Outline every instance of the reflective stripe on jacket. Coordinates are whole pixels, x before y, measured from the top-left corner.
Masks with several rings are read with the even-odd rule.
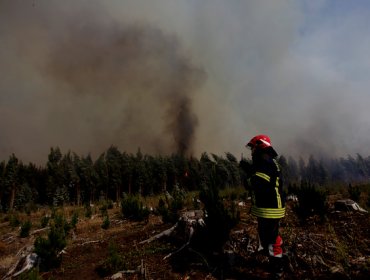
[[[252,188],[252,204],[251,213],[255,216],[263,218],[281,218],[285,216],[285,204],[281,196],[282,188],[282,184],[280,178],[280,169],[275,159],[270,162],[265,162],[265,164],[261,166],[257,166],[255,172],[250,179],[250,184]]]

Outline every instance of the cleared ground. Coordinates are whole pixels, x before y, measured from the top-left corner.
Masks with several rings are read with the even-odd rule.
[[[138,244],[142,241],[171,227],[162,223],[161,218],[151,214],[148,222],[132,222],[120,219],[118,208],[109,209],[109,215],[111,223],[109,229],[102,229],[103,219],[99,213],[93,214],[92,218],[86,218],[79,214],[79,221],[75,230],[70,233],[67,246],[64,253],[61,267],[48,272],[39,272],[43,279],[107,279],[113,274],[105,269],[108,264],[114,262],[110,248],[116,252],[127,273],[123,279],[144,279],[143,274],[136,270],[138,266],[143,265],[146,279],[266,279],[270,275],[266,272],[267,260],[262,256],[257,256],[252,253],[257,249],[256,220],[249,213],[250,204],[237,205],[241,214],[241,221],[230,234],[230,240],[225,246],[226,254],[207,260],[190,247],[165,260],[163,258],[180,247],[186,239],[176,238],[165,238],[144,244]],[[282,233],[286,254],[285,279],[369,279],[370,271],[370,222],[369,213],[351,212],[337,212],[332,206],[324,223],[315,218],[309,219],[304,225],[300,224],[293,210],[293,201],[287,204],[287,215],[282,222]],[[20,228],[11,228],[4,215],[0,227],[0,277],[3,278],[18,258],[17,253],[28,246],[32,245],[37,235],[47,233],[42,231],[25,238],[19,238]],[[19,220],[31,219],[33,226],[30,233],[38,229],[41,217],[48,211],[44,210],[31,215],[19,214]],[[71,217],[76,208],[64,208],[65,215]]]

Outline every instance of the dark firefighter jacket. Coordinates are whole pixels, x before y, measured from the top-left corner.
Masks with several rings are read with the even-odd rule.
[[[285,216],[285,202],[282,196],[282,183],[280,167],[275,159],[271,158],[267,160],[261,160],[253,164],[253,169],[252,174],[248,181],[252,194],[252,204],[251,213],[256,217],[276,219],[281,218]]]

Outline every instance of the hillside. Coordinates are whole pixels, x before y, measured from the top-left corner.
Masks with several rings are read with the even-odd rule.
[[[270,276],[265,272],[266,258],[254,254],[257,247],[256,228],[256,220],[248,214],[250,203],[238,203],[241,216],[240,223],[232,230],[229,242],[225,245],[224,256],[215,255],[211,258],[205,258],[190,246],[164,260],[165,256],[181,247],[186,241],[186,235],[158,239],[144,244],[139,243],[171,227],[162,223],[161,218],[155,215],[150,215],[149,220],[144,222],[132,222],[118,218],[119,208],[109,209],[110,225],[109,229],[101,229],[103,219],[97,212],[90,218],[80,217],[75,230],[70,233],[67,245],[63,253],[61,267],[47,272],[40,272],[41,279],[109,279],[115,273],[114,266],[126,271],[121,279],[266,279]],[[313,216],[302,226],[292,208],[293,202],[289,202],[287,206],[288,214],[282,222],[282,232],[286,253],[286,266],[284,279],[368,279],[370,272],[370,222],[369,213],[338,211],[334,211],[332,198],[327,218],[323,223]],[[30,237],[19,238],[19,228],[11,228],[3,215],[0,226],[0,278],[5,279],[6,274],[17,259],[17,255],[28,246],[33,245],[36,236],[46,231],[34,232],[38,229],[37,224],[45,212],[39,211],[35,214],[30,214],[33,225]],[[73,209],[65,208],[66,215],[71,215]]]

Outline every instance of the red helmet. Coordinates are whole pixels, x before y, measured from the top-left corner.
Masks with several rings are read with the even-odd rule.
[[[252,150],[256,148],[260,149],[264,149],[270,147],[272,147],[271,141],[269,137],[270,136],[264,135],[258,135],[254,137],[247,143],[247,145],[246,146],[251,148]]]

